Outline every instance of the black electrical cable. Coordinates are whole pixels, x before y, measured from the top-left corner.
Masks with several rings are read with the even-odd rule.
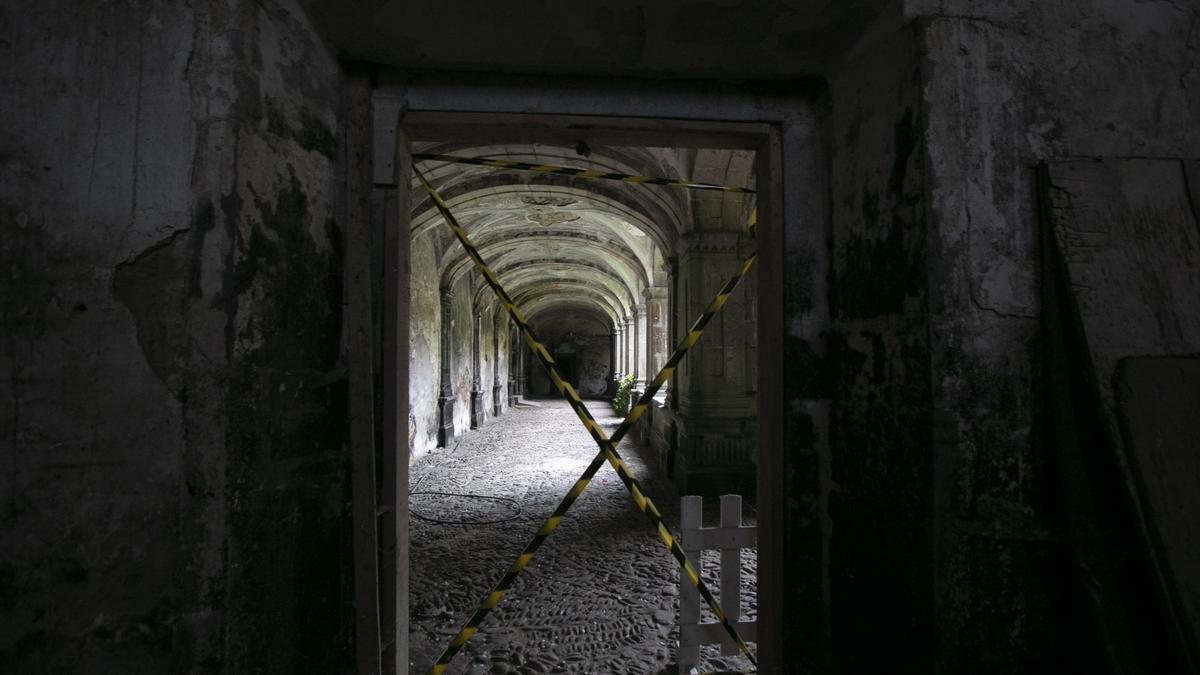
[[[411,508],[411,503],[409,512],[412,517],[438,524],[453,525],[481,525],[502,523],[515,519],[521,515],[521,506],[517,501],[509,498],[475,494],[434,491],[411,492],[410,496],[422,494],[480,499],[507,503],[511,505],[514,510],[513,514],[503,518],[488,520],[454,520],[440,519],[422,515]]]
[[[515,519],[521,515],[521,507],[518,501],[508,498],[474,494],[423,490],[419,491],[416,489],[427,476],[433,467],[429,467],[412,486],[409,491],[410,502],[409,515],[418,519],[438,524],[451,525],[481,525],[502,523]],[[453,520],[441,519],[425,516],[412,509],[411,504],[411,496],[422,494],[458,497],[505,502],[511,504],[515,511],[512,515],[503,518],[492,520]],[[461,438],[451,451],[447,455],[452,454],[456,451],[461,443]]]

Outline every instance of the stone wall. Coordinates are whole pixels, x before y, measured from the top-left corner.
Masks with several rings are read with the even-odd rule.
[[[611,328],[598,320],[569,314],[564,316],[540,318],[532,323],[534,332],[560,363],[563,373],[583,397],[602,397],[606,392],[611,371],[610,365],[612,345]],[[531,356],[527,360],[529,364],[529,381],[530,393],[542,396],[558,396],[540,364]],[[564,345],[569,342],[571,350],[564,351]]]
[[[3,452],[8,470],[2,484],[4,560],[0,565],[0,660],[25,672],[238,671],[311,667],[334,671],[346,663],[350,641],[345,476],[345,385],[341,363],[340,144],[341,68],[291,3],[48,3],[4,12],[14,41],[5,43],[1,200],[2,220],[16,228],[0,245],[5,275],[3,370]]]

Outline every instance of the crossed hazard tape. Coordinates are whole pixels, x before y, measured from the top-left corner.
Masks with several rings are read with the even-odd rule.
[[[442,162],[479,165],[497,168],[505,168],[544,173],[554,173],[584,177],[619,181],[631,183],[671,186],[700,190],[712,190],[736,193],[755,194],[754,190],[749,188],[711,183],[683,181],[676,179],[616,173],[554,165],[540,164],[503,160],[440,154],[414,153],[413,158],[417,160],[434,160]]]
[[[699,339],[704,329],[755,262],[757,252],[750,253],[735,276],[731,277],[698,318],[610,438],[606,436],[574,389],[558,372],[555,361],[543,344],[537,340],[522,313],[499,282],[441,196],[415,165],[413,171],[464,249],[520,330],[526,342],[546,370],[557,391],[566,399],[599,447],[598,453],[560,503],[458,632],[428,671],[430,675],[440,675],[455,655],[476,631],[483,620],[499,602],[600,468],[606,461],[613,467],[639,509],[644,514],[720,623],[751,663],[757,665],[755,658],[663,521],[661,514],[642,489],[616,450],[616,446],[644,413],[653,397],[668,379],[687,352]],[[440,159],[451,156],[413,155],[417,159]],[[691,186],[681,180],[659,184]],[[710,186],[696,189],[721,189],[725,186]],[[752,210],[750,228],[754,228],[755,214]],[[467,163],[491,162],[495,160],[467,161]],[[521,163],[502,162],[504,166]]]

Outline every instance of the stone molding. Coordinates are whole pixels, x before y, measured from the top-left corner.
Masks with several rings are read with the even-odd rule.
[[[677,242],[677,254],[682,259],[701,254],[741,254],[750,240],[748,236],[738,232],[703,232],[686,235]]]

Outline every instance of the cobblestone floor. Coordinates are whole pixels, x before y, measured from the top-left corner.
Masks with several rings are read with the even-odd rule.
[[[502,601],[451,664],[451,673],[676,673],[678,569],[611,469],[605,466]],[[542,400],[535,406],[517,407],[482,428],[464,435],[458,445],[417,459],[411,467],[411,533],[410,656],[412,673],[424,672],[574,482],[596,452],[596,446],[565,402]],[[629,438],[618,449],[674,530],[678,527],[678,498],[671,483],[655,475]],[[755,557],[748,550],[743,557],[743,614],[753,619],[756,607],[754,591]],[[744,657],[721,657],[713,646],[703,653],[703,670],[750,670]],[[589,402],[589,407],[609,433],[620,421],[605,402]],[[715,588],[716,552],[704,558],[705,577]],[[704,521],[708,526],[717,523],[715,500]],[[478,497],[463,497],[440,493],[467,493]]]

